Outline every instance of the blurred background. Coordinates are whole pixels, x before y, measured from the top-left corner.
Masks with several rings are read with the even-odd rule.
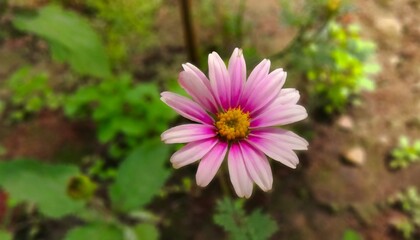
[[[322,0],[232,0],[0,0],[0,240],[96,240],[211,239],[372,240],[420,239],[420,137],[420,2],[416,0],[370,0],[366,1]],[[263,58],[272,60],[272,69],[282,67],[288,72],[287,87],[297,88],[301,94],[300,103],[308,109],[309,117],[303,122],[287,127],[305,137],[310,143],[308,151],[300,152],[301,164],[294,170],[277,163],[272,164],[274,179],[273,191],[266,193],[257,188],[249,200],[223,195],[219,179],[230,179],[222,173],[205,189],[197,187],[194,180],[196,165],[173,170],[169,162],[170,155],[182,146],[168,146],[160,143],[160,134],[168,128],[185,121],[160,101],[159,93],[164,90],[185,94],[176,82],[183,63],[191,62],[207,73],[207,55],[216,50],[226,61],[236,46],[243,49],[249,72]]]

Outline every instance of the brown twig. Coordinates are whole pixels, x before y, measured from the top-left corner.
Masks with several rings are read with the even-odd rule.
[[[199,64],[198,47],[196,35],[192,18],[191,9],[191,0],[180,0],[180,5],[182,21],[185,39],[185,43],[188,54],[189,61],[194,64]]]

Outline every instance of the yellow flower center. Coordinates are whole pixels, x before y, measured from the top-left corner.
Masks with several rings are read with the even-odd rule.
[[[244,113],[239,107],[237,108],[230,108],[225,112],[221,112],[217,114],[217,120],[215,126],[217,127],[219,136],[229,141],[233,141],[242,139],[248,136],[250,123],[249,112]]]

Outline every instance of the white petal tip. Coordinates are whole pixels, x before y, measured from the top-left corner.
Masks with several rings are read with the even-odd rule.
[[[203,187],[203,188],[207,186],[208,184],[207,182],[207,184],[202,182],[196,181],[196,182],[199,187]]]
[[[172,166],[174,169],[178,169],[182,167],[176,164],[172,164]]]

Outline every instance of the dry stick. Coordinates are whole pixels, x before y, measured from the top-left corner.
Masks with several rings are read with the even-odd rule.
[[[185,39],[186,48],[188,53],[188,57],[191,63],[198,65],[199,63],[198,51],[198,47],[197,40],[191,14],[191,0],[180,0],[181,8],[180,6],[183,26]]]

